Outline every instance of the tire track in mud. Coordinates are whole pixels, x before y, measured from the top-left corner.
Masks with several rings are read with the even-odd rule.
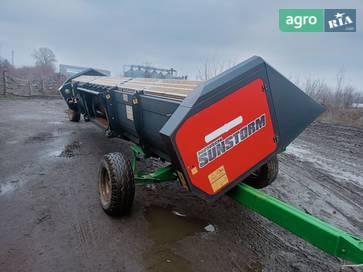
[[[97,229],[97,223],[92,215],[88,210],[86,205],[81,197],[87,186],[84,184],[88,181],[79,180],[75,177],[72,177],[73,181],[69,183],[61,183],[55,184],[47,189],[51,192],[49,198],[55,200],[52,203],[53,209],[57,211],[57,219],[63,222],[58,227],[67,233],[66,235],[67,243],[77,257],[88,259],[92,257],[97,247],[97,243],[101,240],[101,236]],[[54,170],[62,172],[62,169],[66,169],[68,164],[74,163],[68,158],[59,158],[62,166]],[[62,221],[65,217],[66,221]],[[62,201],[57,201],[57,200],[62,199]],[[55,175],[59,175],[56,172]]]
[[[296,205],[302,209],[329,222],[357,235],[363,236],[363,216],[361,212],[362,202],[363,201],[362,194],[359,190],[352,189],[348,183],[341,183],[328,174],[319,169],[315,168],[313,164],[308,162],[298,162],[295,156],[288,154],[284,154],[280,159],[282,165],[281,173],[282,179],[286,179],[291,184],[290,188],[300,187],[294,191],[300,192],[300,197],[293,197],[288,193],[282,194],[281,188],[274,190],[274,194],[287,201]]]
[[[257,256],[263,256],[262,262],[264,266],[264,271],[331,271],[333,266],[336,269],[338,265],[335,258],[327,256],[304,241],[296,238],[288,232],[278,227],[269,221],[250,212],[245,212],[242,217],[248,222],[247,229],[239,232],[242,241],[245,240],[249,241],[249,246]]]
[[[346,158],[350,162],[360,165],[360,169],[362,170],[363,165],[363,131],[362,129],[331,124],[327,124],[316,122],[307,128],[303,134],[301,134],[295,142],[299,142],[304,143],[311,148],[322,151],[328,154],[333,155],[338,159]]]
[[[305,185],[314,182],[325,188],[326,190],[331,192],[335,195],[337,195],[343,200],[360,209],[363,205],[363,192],[360,187],[350,183],[337,181],[334,177],[320,169],[315,168],[314,163],[303,161],[297,164],[298,158],[293,155],[289,154],[285,154],[280,157],[280,161],[286,166],[281,170],[285,175],[289,176],[289,178],[301,183],[305,188],[313,193],[319,198],[321,192],[311,189],[311,186]],[[301,181],[300,177],[304,177],[310,183],[302,182]],[[296,171],[290,171],[289,168],[292,168]],[[298,175],[298,178],[293,177]]]
[[[76,237],[77,241],[78,248],[79,248],[82,255],[87,258],[90,257],[94,247],[97,242],[97,240],[94,234],[94,229],[90,220],[86,220],[82,221],[78,221],[77,223],[73,223],[72,228]]]
[[[363,237],[363,215],[361,211],[363,203],[363,130],[356,128],[339,126],[330,124],[314,123],[297,139],[292,144],[292,149],[281,156],[281,160],[283,164],[282,173],[297,182],[300,182],[300,187],[308,184],[305,189],[310,187],[320,195],[324,200],[321,204],[321,208],[319,212],[325,217],[332,220],[342,228],[353,232],[357,235]],[[329,208],[334,210],[334,214],[328,213]],[[293,152],[297,150],[297,154]]]
[[[78,198],[80,190],[82,192],[82,184],[77,185],[73,185],[67,188],[69,193],[67,196],[71,205],[70,210],[72,211],[71,218],[68,220],[73,223],[71,223],[71,227],[69,230],[69,236],[74,238],[76,247],[78,248],[81,255],[86,258],[91,258],[94,253],[97,244],[100,240],[100,233],[96,231],[98,228],[94,226],[94,220],[89,213],[84,213],[82,207],[82,203],[80,203]]]

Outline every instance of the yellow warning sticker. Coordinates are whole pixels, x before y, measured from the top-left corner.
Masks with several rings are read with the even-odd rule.
[[[229,182],[228,178],[226,174],[224,166],[223,165],[217,169],[210,174],[208,176],[209,181],[214,192],[218,191],[221,188]]]
[[[194,175],[198,173],[198,168],[194,166],[191,170],[191,173]]]

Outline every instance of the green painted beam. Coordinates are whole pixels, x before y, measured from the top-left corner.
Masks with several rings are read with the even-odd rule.
[[[159,183],[162,182],[169,181],[173,181],[177,179],[177,177],[172,166],[168,165],[169,166],[162,167],[157,169],[153,172],[146,174],[134,173],[135,184]]]
[[[150,173],[141,173],[143,172],[137,170],[137,159],[141,157],[142,158],[147,158],[148,156],[146,152],[139,146],[135,144],[132,144],[130,148],[131,148],[132,153],[131,164],[134,174],[134,176],[135,184],[142,185],[142,184],[157,183],[168,181],[173,181],[177,179],[177,176],[173,169],[172,165],[161,167],[157,169]]]
[[[306,213],[260,191],[241,183],[229,192],[230,196],[239,203],[258,213],[271,221],[284,228],[301,238],[309,242],[313,245],[329,254],[357,264],[363,264],[363,241]]]

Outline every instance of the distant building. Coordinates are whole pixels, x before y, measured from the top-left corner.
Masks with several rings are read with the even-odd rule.
[[[59,73],[66,76],[67,77],[69,77],[73,75],[83,71],[91,67],[85,67],[69,65],[64,64],[60,64],[59,67]],[[106,76],[110,76],[111,74],[111,72],[107,70],[93,68],[96,70],[106,75]]]
[[[165,69],[148,66],[138,65],[124,65],[123,68],[123,74],[125,77],[140,78],[149,78],[170,79],[177,79],[186,80],[188,76],[179,76],[177,75],[177,71],[172,68],[170,69]]]

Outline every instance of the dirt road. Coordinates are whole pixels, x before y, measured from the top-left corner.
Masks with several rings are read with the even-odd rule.
[[[342,262],[325,254],[250,211],[238,205],[226,196],[218,202],[207,203],[184,191],[175,183],[163,184],[137,188],[135,204],[131,215],[124,218],[111,218],[104,214],[99,204],[96,180],[98,162],[104,153],[116,151],[128,152],[128,142],[104,137],[102,130],[91,123],[72,123],[67,120],[65,103],[59,99],[14,99],[0,101],[0,271],[340,271],[353,271],[346,267],[342,268]],[[358,236],[363,237],[363,131],[358,129],[316,123],[307,130],[280,156],[281,168],[277,181],[265,191]]]

